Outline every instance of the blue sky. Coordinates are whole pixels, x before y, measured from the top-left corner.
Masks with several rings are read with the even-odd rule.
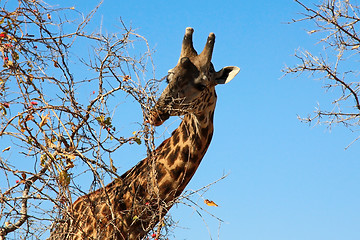
[[[321,81],[316,81],[305,76],[298,78],[291,77],[281,78],[284,65],[292,66],[297,63],[293,53],[297,49],[308,49],[318,53],[321,47],[314,44],[319,40],[315,36],[307,34],[306,30],[312,30],[311,23],[285,24],[297,17],[302,10],[294,1],[283,0],[277,1],[258,0],[248,1],[105,1],[98,14],[103,15],[103,27],[111,29],[119,17],[136,28],[141,35],[145,36],[156,51],[153,56],[156,68],[156,76],[160,78],[177,63],[184,30],[189,26],[194,28],[194,44],[197,49],[202,49],[209,31],[217,35],[213,59],[216,70],[228,65],[238,65],[242,70],[232,82],[217,89],[218,101],[215,116],[215,134],[209,150],[187,189],[197,189],[229,173],[228,177],[212,187],[204,196],[221,205],[217,208],[205,206],[200,199],[199,204],[207,210],[224,220],[218,234],[218,221],[202,212],[213,239],[227,239],[266,240],[360,239],[360,191],[358,186],[360,181],[359,142],[347,150],[343,149],[358,135],[341,126],[335,126],[330,130],[325,126],[312,126],[299,122],[297,115],[304,117],[313,112],[318,103],[326,108],[331,101],[332,93],[326,94]],[[179,226],[173,239],[210,239],[208,230],[202,219],[189,207],[180,205],[170,211],[175,220],[179,220]],[[311,5],[318,1],[305,1]]]
[[[272,1],[263,0],[245,1],[123,1],[105,0],[90,26],[97,30],[102,20],[104,31],[119,31],[119,18],[134,28],[149,41],[150,46],[156,50],[153,56],[157,78],[163,77],[169,69],[175,66],[179,56],[182,38],[186,27],[194,27],[194,44],[196,49],[202,49],[209,33],[214,31],[216,38],[213,62],[217,70],[225,66],[236,65],[242,70],[233,81],[217,88],[218,100],[215,116],[215,131],[213,141],[197,172],[187,188],[195,190],[216,180],[225,174],[230,175],[210,188],[203,197],[218,203],[218,208],[205,206],[199,198],[199,205],[224,221],[219,229],[219,222],[202,211],[203,220],[189,207],[180,204],[171,210],[172,217],[179,222],[172,239],[196,239],[297,240],[304,239],[311,240],[360,239],[360,180],[359,141],[348,149],[344,149],[358,134],[340,126],[335,126],[330,130],[325,126],[312,126],[299,122],[297,115],[304,117],[313,112],[318,103],[326,108],[331,101],[332,94],[326,94],[321,82],[304,76],[299,78],[289,77],[281,78],[284,65],[294,66],[298,60],[293,56],[296,49],[308,49],[318,53],[321,47],[314,44],[319,40],[315,36],[305,33],[313,27],[310,23],[287,24],[291,19],[300,17],[301,7],[293,1],[286,0]],[[145,148],[134,145],[131,151],[118,153],[118,158],[131,159],[133,165],[145,156]],[[76,9],[85,13],[93,8],[97,1],[82,1],[73,3]],[[305,1],[311,5],[318,1]],[[166,124],[170,125],[175,119],[171,119]]]

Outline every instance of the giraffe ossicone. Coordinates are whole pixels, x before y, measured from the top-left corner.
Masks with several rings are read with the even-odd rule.
[[[232,80],[240,70],[238,67],[228,66],[216,72],[211,61],[215,40],[215,34],[210,33],[202,53],[198,54],[193,46],[192,37],[194,30],[186,27],[179,60],[176,66],[169,71],[167,79],[168,84],[149,114],[149,123],[158,127],[171,116],[177,116],[184,115],[182,122],[169,138],[162,142],[154,152],[131,169],[122,175],[120,180],[116,180],[104,187],[79,198],[74,203],[69,209],[68,216],[63,218],[62,222],[56,223],[50,239],[110,239],[133,240],[143,239],[149,231],[155,227],[168,211],[194,175],[210,144],[213,133],[213,118],[217,98],[215,88],[219,84],[225,84]]]
[[[202,107],[201,104],[195,105],[205,96],[204,92],[211,92],[217,84],[225,84],[229,82],[237,75],[240,70],[240,68],[233,66],[227,66],[216,72],[211,61],[215,40],[215,33],[210,33],[203,51],[199,55],[194,48],[192,40],[193,28],[188,27],[185,32],[180,57],[177,65],[168,71],[168,85],[161,95],[150,115],[150,123],[156,126],[160,125],[171,116],[190,114],[198,107]]]

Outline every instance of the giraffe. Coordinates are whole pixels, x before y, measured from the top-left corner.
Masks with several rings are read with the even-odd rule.
[[[215,86],[226,83],[233,79],[240,70],[237,66],[225,67],[216,72],[211,61],[215,39],[214,33],[210,33],[202,53],[198,54],[193,46],[192,37],[194,30],[190,28],[186,28],[181,50],[180,57],[176,66],[168,72],[167,80],[168,84],[149,114],[149,123],[155,126],[159,126],[171,116],[184,116],[178,128],[174,130],[171,136],[162,142],[154,152],[120,177],[104,187],[78,198],[69,209],[69,217],[61,222],[57,223],[50,237],[51,240],[60,239],[111,239],[132,240],[143,239],[146,235],[164,216],[184,189],[196,171],[209,146],[213,133],[213,119],[217,96],[215,90]]]

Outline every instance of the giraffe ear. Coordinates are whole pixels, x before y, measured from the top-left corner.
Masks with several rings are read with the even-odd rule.
[[[215,80],[216,84],[225,84],[229,82],[237,75],[240,70],[240,68],[235,66],[229,66],[222,68],[220,71],[216,72],[215,76]]]

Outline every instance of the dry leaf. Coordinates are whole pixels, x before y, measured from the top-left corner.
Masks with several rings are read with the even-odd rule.
[[[66,158],[67,157],[72,160],[75,160],[76,156],[77,155],[70,154],[66,154]]]
[[[46,135],[45,137],[45,142],[47,146],[47,147],[51,148],[55,148],[56,146],[51,139],[49,139]]]
[[[31,114],[29,114],[26,116],[24,121],[26,122],[32,120],[34,120],[34,116]]]
[[[214,202],[210,200],[206,199],[205,198],[204,203],[207,204],[209,206],[213,206],[218,207],[218,205]]]
[[[40,129],[41,128],[46,124],[49,117],[49,113],[44,116],[42,114],[41,119],[41,121],[39,125]]]
[[[7,60],[7,66],[12,67],[14,65],[13,61],[9,60],[8,62]]]
[[[59,68],[60,67],[57,61],[53,60],[54,66],[54,67]]]
[[[70,183],[70,175],[64,170],[60,172],[59,177],[60,184],[65,187],[67,187]]]
[[[8,147],[2,150],[2,152],[9,151],[11,147],[11,146]]]
[[[131,78],[129,77],[131,76],[127,75],[123,77],[123,81],[125,82],[129,80]]]
[[[66,165],[67,163],[66,168],[67,169],[69,169],[74,167],[74,164],[70,159],[66,159]]]
[[[26,77],[28,77],[28,81],[30,81],[30,83],[33,79],[34,78],[32,74],[30,74]]]
[[[353,49],[351,50],[356,49],[360,47],[360,45],[355,45],[357,46],[354,46],[350,49]]]
[[[316,32],[316,30],[312,30],[307,32],[309,33],[307,34],[311,34]]]

